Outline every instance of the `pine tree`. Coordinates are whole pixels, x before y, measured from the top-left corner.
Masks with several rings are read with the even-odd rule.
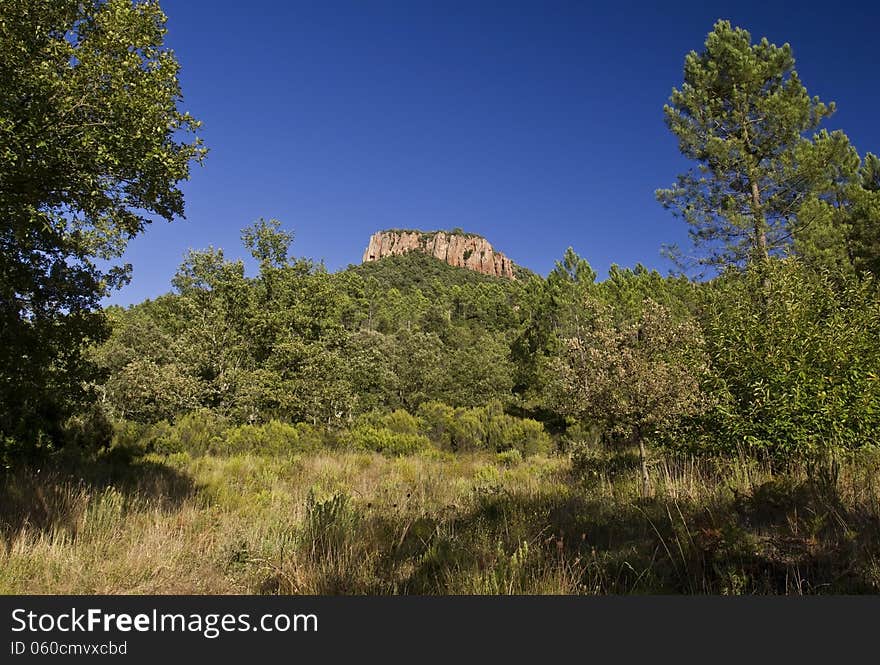
[[[765,38],[753,45],[748,31],[732,27],[728,21],[717,21],[700,54],[693,51],[685,57],[684,82],[680,89],[674,88],[669,103],[664,108],[667,125],[678,138],[681,152],[699,165],[678,178],[673,187],[656,191],[658,200],[690,224],[690,235],[699,254],[687,261],[675,247],[672,252],[682,264],[715,267],[744,263],[751,258],[764,259],[788,247],[801,204],[834,166],[826,162],[804,164],[801,159],[811,142],[804,134],[817,129],[823,119],[831,115],[836,107],[809,96],[797,73],[790,45],[774,46]]]

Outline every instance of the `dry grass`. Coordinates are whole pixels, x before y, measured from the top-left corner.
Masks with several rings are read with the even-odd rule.
[[[574,470],[568,457],[531,457],[520,463],[486,454],[453,456],[435,452],[397,458],[342,452],[291,456],[154,456],[90,465],[88,478],[74,472],[21,470],[4,479],[0,494],[0,593],[175,593],[357,593],[793,593],[878,592],[880,586],[880,462],[875,454],[845,464],[837,488],[821,490],[796,471],[779,476],[748,462],[713,463],[656,459],[652,468],[653,497],[641,499],[638,475],[629,457],[594,451],[576,457]]]

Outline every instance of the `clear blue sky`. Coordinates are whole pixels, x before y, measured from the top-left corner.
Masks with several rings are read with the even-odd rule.
[[[638,262],[666,271],[669,267],[658,251],[662,243],[686,240],[684,225],[654,201],[654,189],[668,185],[687,166],[664,124],[662,108],[673,86],[681,85],[684,54],[701,47],[716,18],[726,18],[759,37],[792,44],[798,70],[810,93],[839,106],[827,128],[844,128],[860,152],[880,152],[879,2],[798,3],[769,1],[632,3],[628,2],[468,2],[376,1],[327,2],[162,0],[169,27],[168,42],[181,61],[184,107],[204,122],[203,136],[211,153],[185,186],[187,219],[155,223],[131,243],[124,259],[135,265],[133,281],[109,300],[124,305],[163,293],[187,249],[219,246],[232,258],[244,257],[238,231],[258,217],[276,217],[295,233],[293,254],[324,260],[331,271],[359,262],[371,232],[390,227],[431,229],[460,227],[483,235],[515,261],[544,275],[569,245],[589,260],[602,278],[612,263],[630,267]]]

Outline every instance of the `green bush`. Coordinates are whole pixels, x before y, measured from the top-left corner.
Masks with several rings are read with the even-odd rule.
[[[146,437],[146,433],[156,425],[153,426],[129,420],[117,420],[113,422],[113,435],[111,443],[111,448],[143,449],[143,444]]]
[[[499,453],[510,450],[515,450],[526,456],[541,453],[548,453],[552,447],[552,440],[545,430],[542,424],[534,420],[525,418],[518,418],[504,414],[501,414],[487,418],[486,429],[486,442],[489,449]]]
[[[459,408],[454,411],[451,432],[451,449],[455,452],[480,450],[486,448],[485,415],[481,409],[467,408]]]
[[[117,435],[120,445],[126,445],[138,452],[149,453],[159,453],[164,454],[178,452],[182,452],[182,448],[175,435],[173,425],[166,421],[161,421],[152,425],[145,425],[139,428],[137,423],[130,421],[125,421],[125,425]]]
[[[523,456],[519,450],[515,449],[511,449],[496,454],[496,462],[504,466],[511,467],[520,464],[523,460]]]
[[[742,450],[779,460],[814,459],[873,444],[880,433],[880,300],[874,283],[809,270],[796,260],[790,259],[748,269],[747,273],[728,276],[715,285],[706,311],[706,341],[711,363],[707,386],[717,404],[690,429],[702,448],[727,452]]]
[[[581,421],[570,419],[564,433],[560,438],[558,442],[558,448],[561,453],[566,453],[573,454],[584,446],[598,446],[602,438],[601,428],[593,424],[588,424]]]
[[[430,446],[432,442],[424,436],[419,434],[411,434],[396,432],[386,427],[376,427],[365,425],[360,425],[345,433],[341,438],[343,445],[355,449],[372,451],[392,456],[398,456],[411,454]]]
[[[368,450],[390,455],[405,455],[429,448],[450,452],[485,451],[500,453],[514,450],[521,456],[550,452],[552,440],[538,421],[505,415],[499,403],[477,408],[453,408],[438,402],[422,404],[417,417],[401,409],[389,413],[373,412],[360,416],[350,429],[341,431],[304,423],[289,424],[275,420],[262,424],[231,426],[228,421],[207,411],[198,411],[186,415],[173,424],[163,421],[150,426],[124,420],[116,422],[113,445],[143,452],[165,454],[186,453],[190,455],[255,453],[275,455],[306,452],[338,446],[359,450]]]
[[[473,451],[486,449],[486,434],[485,427],[487,418],[483,408],[453,408],[441,402],[432,401],[421,404],[418,411],[421,423],[421,431],[440,449],[455,452]]]
[[[126,448],[144,453],[172,454],[185,452],[194,455],[201,455],[213,451],[222,440],[228,426],[228,421],[208,410],[200,410],[184,415],[174,424],[164,421],[149,425],[126,420],[122,420],[114,422],[114,431],[112,439],[112,448]]]
[[[301,542],[304,547],[304,553],[311,559],[319,561],[333,560],[344,557],[358,531],[361,518],[349,496],[343,493],[336,493],[319,500],[312,488],[307,495]]]
[[[421,404],[418,409],[417,413],[422,425],[422,432],[439,448],[443,450],[453,450],[453,440],[455,429],[455,409],[441,402],[429,401]]]
[[[522,456],[550,452],[553,442],[541,423],[531,419],[519,418],[505,414],[500,402],[494,401],[483,407],[454,409],[440,402],[428,402],[421,405],[418,412],[422,425],[422,431],[436,445],[442,449],[457,452],[483,450],[498,452],[517,450]]]
[[[70,445],[82,450],[94,450],[106,447],[112,443],[114,431],[112,423],[99,403],[89,406],[82,412],[70,417],[64,424],[63,428],[66,445]]]
[[[155,439],[154,451],[164,454],[182,452],[187,452],[192,455],[202,455],[214,449],[221,440],[228,424],[225,419],[208,410],[198,410],[187,414],[178,419],[165,435]]]
[[[322,447],[324,439],[321,429],[306,423],[287,424],[274,420],[261,425],[243,425],[227,430],[211,452],[231,454],[245,453],[280,454],[287,454],[314,451]]]
[[[364,426],[388,429],[396,433],[414,435],[420,433],[421,427],[421,422],[419,418],[402,409],[398,409],[388,413],[377,411],[364,414],[357,419],[356,426]]]

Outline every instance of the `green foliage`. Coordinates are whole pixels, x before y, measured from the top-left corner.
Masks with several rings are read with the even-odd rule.
[[[478,287],[510,293],[516,293],[522,285],[517,281],[487,275],[474,271],[457,268],[433,257],[420,252],[409,252],[401,255],[384,257],[381,261],[374,261],[355,266],[350,266],[346,272],[352,275],[356,275],[366,282],[372,278],[384,290],[396,289],[401,292],[411,292],[419,289],[425,297],[432,300],[443,295],[445,291],[454,286],[465,287]]]
[[[663,440],[684,418],[701,413],[708,400],[699,387],[705,367],[702,338],[696,322],[691,319],[676,320],[667,309],[647,298],[636,314],[620,311],[588,296],[584,301],[581,322],[561,356],[553,361],[556,377],[554,387],[557,407],[563,414],[599,425],[607,438],[638,445],[642,471],[642,489],[645,496],[651,491],[645,442]]]
[[[795,251],[813,268],[839,273],[880,275],[880,159],[869,152],[862,162],[856,151],[839,131],[829,134],[822,132],[816,138],[814,149],[801,158],[805,161],[833,163],[837,167],[828,169],[816,192],[801,204],[797,223],[793,233]]]
[[[357,425],[364,425],[391,430],[396,433],[414,435],[420,433],[421,423],[419,419],[401,408],[389,413],[381,412],[374,412],[365,414],[358,418]]]
[[[582,325],[567,342],[565,351],[554,363],[557,378],[554,386],[558,407],[564,414],[603,425],[605,432],[637,441],[660,437],[663,431],[675,424],[679,418],[700,411],[704,402],[699,383],[706,364],[699,327],[693,319],[676,320],[667,309],[651,300],[643,301],[640,312],[633,315],[623,315],[601,301],[586,298],[582,306]]]
[[[765,38],[754,45],[747,30],[732,27],[728,21],[719,20],[707,37],[704,50],[687,54],[684,66],[684,82],[680,89],[673,89],[669,104],[664,107],[667,125],[678,139],[682,155],[699,163],[696,169],[680,176],[672,188],[656,191],[659,200],[689,224],[691,239],[702,254],[696,258],[697,265],[716,267],[742,263],[750,257],[765,258],[771,253],[787,247],[802,199],[815,195],[846,151],[827,152],[818,158],[819,148],[803,134],[816,129],[836,108],[809,96],[795,69],[790,45],[775,46]],[[833,133],[842,145],[849,142],[841,132]],[[811,152],[817,159],[803,159]]]
[[[663,277],[657,270],[650,270],[641,264],[637,264],[633,269],[620,267],[613,263],[609,270],[608,279],[603,281],[598,285],[597,296],[613,308],[613,315],[618,323],[640,315],[644,308],[645,301],[649,299],[661,306],[676,320],[684,320],[695,316],[700,300],[700,291],[703,287],[700,283],[690,281],[685,276],[671,277]]]
[[[191,251],[172,282],[178,292],[115,315],[113,337],[96,353],[101,365],[111,372],[111,378],[103,387],[116,416],[151,422],[161,418],[172,418],[196,408],[210,409],[241,424],[274,419],[334,423],[352,410],[351,393],[342,354],[347,337],[341,321],[347,300],[324,269],[307,260],[287,258],[290,235],[280,230],[274,221],[261,222],[243,231],[245,243],[251,245],[262,266],[257,279],[246,278],[242,261],[227,261],[221,250]]]
[[[199,128],[198,121],[178,109],[181,99],[176,58],[164,45],[165,17],[155,0],[64,0],[36,3],[25,0],[7,0],[0,7],[0,293],[0,439],[9,436],[34,443],[43,436],[62,444],[61,423],[95,398],[88,386],[100,378],[80,351],[105,336],[99,300],[128,279],[129,266],[99,267],[121,256],[128,240],[140,233],[154,216],[170,220],[183,214],[183,196],[178,184],[189,176],[189,164],[205,155],[198,138],[185,139]]]
[[[514,451],[523,456],[528,456],[540,453],[545,454],[550,453],[552,446],[552,441],[541,423],[527,418],[519,418],[501,413],[487,415],[485,426],[485,438],[488,448],[499,453]]]
[[[377,452],[392,456],[408,455],[430,446],[430,441],[422,435],[397,432],[387,427],[378,427],[366,425],[359,425],[343,435],[341,442],[347,447]]]
[[[482,407],[456,408],[440,402],[424,402],[414,416],[400,409],[390,413],[375,412],[361,416],[348,433],[341,436],[352,445],[382,452],[393,451],[393,454],[407,454],[423,448],[426,442],[443,450],[458,452],[486,450],[500,453],[513,450],[522,456],[551,452],[553,442],[541,424],[534,420],[519,418],[505,414],[499,401]]]
[[[438,233],[443,233],[447,235],[455,235],[467,238],[482,238],[484,237],[476,233],[466,232],[459,226],[449,230],[439,230],[425,231],[417,229],[410,229],[398,228],[384,229],[381,233],[400,234],[419,234],[425,242],[432,240]]]
[[[532,406],[543,405],[546,401],[548,386],[554,378],[546,372],[549,359],[556,357],[562,347],[562,342],[578,322],[578,305],[584,297],[595,290],[596,273],[586,260],[569,247],[544,281],[533,280],[527,284],[519,305],[520,320],[516,334],[511,343],[511,354],[515,364],[514,391],[522,404]]]
[[[880,433],[880,300],[872,283],[810,270],[797,260],[789,259],[724,277],[711,290],[705,321],[707,348],[711,362],[709,389],[719,402],[699,424],[701,446],[729,452],[739,449],[783,460],[812,459],[831,453],[873,445]]]
[[[221,454],[239,454],[244,453],[285,455],[316,451],[325,444],[326,434],[322,429],[306,423],[289,424],[273,420],[260,425],[241,425],[230,429],[225,432],[221,443],[215,445],[214,452]]]
[[[264,275],[273,268],[280,268],[288,265],[290,247],[293,241],[293,234],[282,230],[280,220],[272,219],[267,221],[261,218],[251,226],[244,229],[241,236],[243,244],[251,253],[254,258],[259,262],[261,271]]]
[[[748,32],[718,20],[701,53],[691,52],[685,59],[684,84],[673,92],[665,111],[668,126],[678,139],[681,152],[698,164],[669,189],[656,192],[659,200],[688,222],[692,239],[700,251],[696,264],[718,268],[748,265],[745,275],[729,270],[702,292],[707,299],[704,311],[690,307],[701,319],[711,366],[702,387],[713,407],[705,414],[692,413],[688,432],[677,434],[681,443],[697,440],[707,449],[765,455],[780,460],[833,458],[838,452],[867,445],[877,437],[877,302],[874,281],[880,254],[880,159],[869,153],[863,161],[843,131],[821,131],[809,136],[835,109],[808,95],[795,70],[790,45],[776,46],[763,39],[754,45]],[[801,260],[772,261],[771,258],[796,253]],[[665,436],[675,439],[674,426]]]
[[[497,453],[495,458],[497,463],[503,466],[510,467],[516,466],[523,461],[523,456],[519,449],[510,449]]]
[[[171,419],[177,414],[197,407],[200,389],[196,377],[186,371],[186,367],[176,355],[176,346],[173,333],[163,329],[150,313],[148,306],[126,312],[118,308],[111,308],[106,312],[113,331],[108,340],[92,351],[91,358],[108,373],[108,378],[100,388],[104,407],[117,418],[147,423]]]
[[[305,423],[289,424],[273,420],[259,425],[231,425],[229,421],[218,417],[212,411],[200,410],[185,415],[172,424],[165,421],[150,425],[146,425],[132,421],[117,421],[114,428],[115,435],[113,443],[115,447],[146,453],[177,454],[181,453],[191,456],[199,456],[208,454],[221,456],[247,454],[284,455],[314,451],[328,445],[328,431]]]
[[[307,556],[313,560],[332,560],[343,556],[352,539],[352,535],[357,532],[361,517],[348,495],[343,493],[335,493],[320,500],[311,489],[306,499],[305,512],[306,516],[303,526],[302,541],[307,544]]]
[[[64,423],[63,428],[65,445],[74,447],[80,450],[100,450],[111,444],[114,434],[113,424],[99,404],[94,404],[72,416]]]
[[[423,433],[438,447],[456,452],[480,450],[488,450],[500,453],[513,449],[523,456],[539,453],[549,453],[552,448],[552,441],[541,423],[531,419],[512,416],[504,413],[501,403],[496,401],[483,407],[467,408],[454,408],[438,402],[428,402],[421,405],[418,412]]]
[[[454,452],[465,452],[486,449],[486,419],[482,410],[476,409],[459,408],[454,410],[454,416],[449,431],[449,441],[450,449]]]
[[[148,429],[141,441],[147,451],[165,454],[182,453],[193,455],[203,455],[218,448],[228,425],[226,421],[211,411],[200,410],[186,414],[172,425],[161,423],[155,428]]]
[[[391,456],[408,455],[430,448],[458,452],[486,450],[500,453],[513,450],[522,456],[549,453],[553,447],[551,438],[537,421],[506,415],[498,402],[482,407],[457,409],[438,402],[422,404],[416,416],[400,409],[390,412],[378,411],[362,414],[345,428],[337,429],[301,422],[292,424],[276,420],[263,423],[238,425],[210,410],[197,410],[184,415],[172,423],[164,420],[150,425],[128,420],[117,420],[114,428],[94,426],[86,432],[87,421],[80,422],[79,430],[92,436],[113,435],[113,447],[144,453],[185,454],[192,456],[252,454],[285,455],[340,447],[378,452]]]

